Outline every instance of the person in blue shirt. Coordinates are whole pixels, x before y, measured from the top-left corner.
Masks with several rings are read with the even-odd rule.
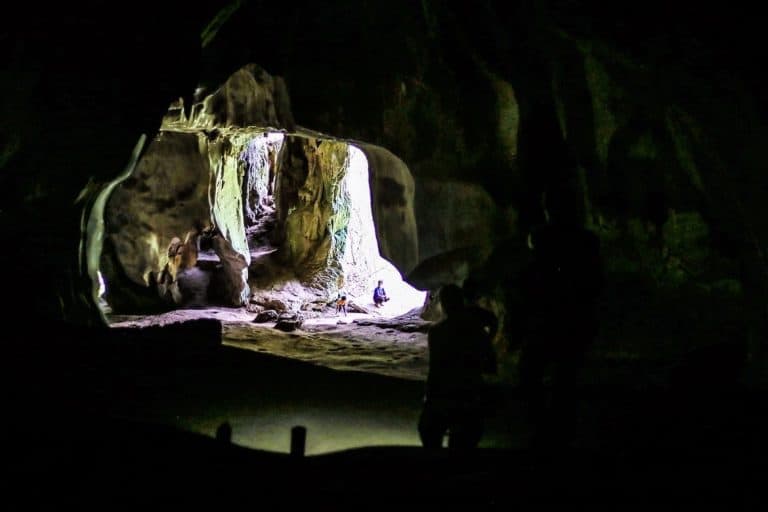
[[[373,300],[376,307],[382,307],[383,303],[390,300],[386,293],[385,289],[383,287],[383,281],[379,279],[377,286],[374,290],[373,296]]]

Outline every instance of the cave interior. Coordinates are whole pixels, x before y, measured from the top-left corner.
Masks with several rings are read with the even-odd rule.
[[[766,95],[762,21],[744,1],[722,5],[663,1],[608,5],[586,0],[449,3],[436,0],[373,2],[336,1],[309,9],[300,3],[214,0],[203,5],[137,0],[109,8],[97,2],[52,5],[18,4],[0,33],[6,64],[0,74],[0,223],[12,250],[1,251],[7,291],[6,388],[14,391],[7,405],[14,499],[99,504],[105,500],[171,498],[177,503],[282,501],[351,504],[378,501],[495,504],[537,503],[760,504],[766,465],[768,362],[768,213]],[[537,231],[555,216],[599,241],[602,287],[594,302],[595,332],[573,389],[579,406],[571,420],[569,446],[538,446],[530,412],[520,394],[522,327],[531,308],[518,279],[530,262]],[[498,359],[495,407],[479,449],[470,453],[424,452],[417,431],[427,365],[427,331],[443,314],[428,298],[449,284],[473,285],[476,302],[500,321],[492,346]],[[396,298],[413,293],[413,302],[373,309],[369,293],[379,278]],[[358,309],[348,320],[336,317],[332,299],[345,292]],[[252,321],[268,309],[287,324],[285,331]],[[564,246],[560,251],[576,261],[581,247]],[[544,390],[558,384],[554,371],[544,380]],[[334,319],[325,327],[312,324],[320,316]],[[369,329],[350,334],[343,322]]]

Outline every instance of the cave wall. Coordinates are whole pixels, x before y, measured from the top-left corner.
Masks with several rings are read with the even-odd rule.
[[[110,245],[102,258],[105,278],[112,284],[107,298],[116,310],[126,309],[142,311],[163,308],[153,297],[157,283],[169,259],[167,249],[174,236],[184,241],[187,235],[209,225],[215,225],[223,238],[215,241],[214,247],[223,269],[217,276],[217,289],[212,295],[227,305],[246,305],[250,292],[247,269],[251,259],[245,232],[250,196],[244,190],[255,192],[257,202],[266,195],[266,182],[257,171],[259,152],[254,153],[254,140],[265,126],[282,128],[293,123],[284,82],[274,79],[253,63],[236,71],[216,89],[192,104],[189,115],[185,110],[183,98],[170,102],[158,135],[142,157],[132,177],[116,188],[106,207],[106,234]],[[245,129],[254,124],[260,128]]]
[[[215,247],[223,268],[217,296],[228,305],[241,305],[247,303],[249,288],[247,284],[247,267],[250,262],[250,253],[246,241],[242,190],[246,164],[241,156],[254,135],[241,133],[207,135],[201,131],[178,131],[162,130],[141,159],[132,177],[117,186],[105,209],[105,232],[109,246],[102,259],[104,277],[110,284],[107,299],[115,310],[143,310],[163,307],[153,300],[161,275],[169,260],[168,247],[174,237],[184,241],[206,226],[215,225],[223,238]],[[145,292],[141,293],[135,285],[144,286]]]
[[[261,137],[257,136],[251,139],[241,157],[246,164],[243,193],[243,201],[244,215],[246,222],[246,228],[254,225],[258,218],[274,208],[274,197],[275,175],[278,171],[279,156],[282,148],[283,140],[283,134],[265,132]]]
[[[208,224],[211,217],[208,197],[209,193],[210,169],[208,158],[207,140],[196,133],[170,132],[160,132],[141,159],[133,175],[115,189],[105,209],[105,235],[113,247],[117,261],[129,279],[135,283],[150,286],[168,261],[167,249],[172,238],[177,237],[183,240],[188,232],[196,229],[196,225]],[[114,276],[108,275],[106,280],[113,281]]]
[[[414,203],[415,184],[406,165],[388,150],[365,144],[361,149],[321,134],[279,135],[279,145],[270,140],[280,131],[264,137],[266,126],[240,126],[235,123],[276,123],[272,101],[236,101],[242,96],[273,97],[275,80],[262,73],[260,82],[251,78],[255,65],[249,65],[234,73],[221,87],[195,105],[191,118],[184,113],[181,99],[170,104],[160,132],[127,182],[118,185],[105,210],[109,245],[102,259],[103,273],[110,286],[107,298],[114,311],[166,309],[152,297],[156,291],[177,303],[185,303],[182,293],[165,294],[164,270],[170,259],[166,248],[174,238],[194,237],[202,226],[215,225],[222,238],[213,242],[223,268],[212,281],[217,289],[209,294],[212,299],[233,306],[246,304],[249,298],[248,270],[251,260],[245,229],[274,206],[277,224],[270,237],[283,268],[307,285],[331,294],[340,289],[353,294],[367,293],[371,276],[378,269],[379,246],[403,268],[414,268],[418,255]],[[268,110],[266,114],[240,112],[237,117],[218,112],[216,108],[232,111],[232,103]],[[274,205],[268,205],[268,176],[272,166],[276,172]],[[349,190],[350,173],[365,181],[362,192]],[[371,203],[366,206],[365,225],[356,203]],[[375,240],[373,215],[378,218],[379,245]],[[230,102],[211,98],[235,98]]]
[[[349,203],[342,198],[341,182],[346,170],[348,149],[346,143],[308,139],[291,141],[300,145],[303,157],[300,161],[305,168],[300,169],[290,168],[281,173],[280,180],[291,180],[297,187],[293,198],[280,200],[281,208],[286,210],[283,226],[285,239],[282,245],[281,258],[285,264],[297,271],[303,277],[316,276],[322,272],[339,273],[339,266],[337,234],[346,228],[349,217]],[[283,188],[279,189],[282,197]]]
[[[280,122],[283,100],[258,100],[268,114],[250,118],[237,103],[248,96],[226,89],[217,98],[220,110],[203,99],[246,62],[256,62],[290,86],[291,104],[303,126],[388,149],[410,169],[416,185],[436,179],[482,186],[519,235],[543,220],[540,195],[551,183],[570,182],[579,201],[577,216],[600,236],[607,259],[609,304],[617,305],[603,317],[621,321],[608,338],[619,341],[628,331],[656,341],[656,333],[640,320],[653,317],[677,334],[695,326],[703,306],[719,310],[711,316],[753,340],[757,351],[765,337],[767,205],[765,178],[765,84],[754,64],[764,59],[760,28],[737,7],[716,11],[705,5],[647,3],[604,7],[590,2],[485,2],[463,5],[434,1],[368,2],[364,10],[351,0],[336,2],[304,17],[299,5],[243,4],[237,14],[222,22],[200,52],[200,29],[219,7],[215,2],[192,11],[179,4],[134,6],[119,19],[97,8],[66,14],[64,7],[23,15],[10,25],[9,65],[2,76],[3,206],[3,231],[24,244],[4,264],[7,269],[38,269],[20,289],[21,301],[51,317],[89,315],[77,259],[81,206],[72,206],[88,177],[95,177],[85,199],[122,169],[140,133],[153,133],[171,101],[177,100],[174,117],[211,127],[212,111],[221,112],[215,123]],[[418,214],[407,229],[396,230],[396,200],[389,220],[375,211],[382,252],[407,273],[419,265],[421,252]],[[269,81],[254,71],[236,77],[242,88]],[[462,240],[441,245],[430,260],[460,251]],[[384,175],[372,179],[372,194],[385,195]],[[372,169],[397,167],[376,164],[378,154],[366,152]],[[51,218],[62,219],[56,230],[47,230]],[[471,266],[466,254],[450,261]],[[507,262],[495,271],[514,272]],[[200,98],[188,96],[201,84]],[[495,251],[509,240],[495,241]]]
[[[412,175],[405,162],[387,149],[371,144],[360,144],[359,146],[367,158],[369,166],[372,209],[379,249],[382,256],[396,265],[404,275],[414,269],[419,260],[419,243],[416,223],[414,199],[415,195],[415,183]]]
[[[293,129],[295,124],[293,119],[287,87],[282,77],[274,77],[256,64],[243,62],[241,67],[232,73],[223,84],[216,84],[216,89],[206,95],[205,89],[200,88],[196,95],[202,99],[193,105],[189,117],[181,120],[186,126],[203,129],[207,128],[236,126],[241,127],[255,126]]]
[[[584,2],[484,2],[464,5],[433,1],[366,4],[365,12],[342,0],[311,18],[300,18],[279,30],[291,43],[256,60],[290,84],[292,104],[303,126],[387,148],[406,164],[415,181],[415,231],[390,228],[383,229],[384,216],[375,211],[381,251],[413,279],[434,286],[466,276],[513,276],[527,261],[521,253],[528,232],[545,221],[542,195],[563,182],[570,188],[572,216],[601,237],[607,281],[603,303],[605,351],[680,352],[693,345],[725,339],[752,339],[752,352],[758,353],[765,330],[766,266],[765,157],[761,149],[767,134],[761,115],[766,111],[752,54],[759,53],[758,28],[735,9],[715,13],[708,7],[690,9],[686,1],[671,6],[653,2],[619,8]],[[474,246],[492,245],[491,254],[466,248],[466,233],[429,203],[452,205],[458,213],[481,194],[482,189],[493,204],[478,217],[472,208],[459,218],[475,219]],[[268,38],[277,29],[234,20],[227,28],[233,41],[246,27]],[[309,49],[324,49],[328,59],[294,59]],[[454,183],[459,195],[444,187],[437,197],[425,193],[445,182]],[[205,71],[215,76],[217,67],[211,58]],[[224,57],[223,45],[210,54]],[[366,155],[375,170],[376,155]],[[502,250],[514,256],[504,260]]]
[[[0,223],[7,234],[19,242],[16,249],[3,256],[2,264],[11,278],[10,286],[16,290],[11,316],[33,320],[39,327],[64,321],[101,326],[103,321],[91,296],[91,284],[83,269],[84,258],[79,254],[83,208],[89,206],[103,187],[124,169],[142,133],[151,138],[170,102],[184,90],[195,90],[200,56],[199,28],[222,6],[215,1],[181,17],[181,2],[156,3],[139,0],[129,6],[109,6],[92,3],[39,5],[23,4],[4,14],[4,65],[0,75],[1,152],[3,156]]]

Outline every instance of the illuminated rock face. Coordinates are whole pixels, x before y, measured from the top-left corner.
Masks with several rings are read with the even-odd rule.
[[[280,183],[290,180],[290,185],[278,187],[278,210],[282,213],[278,228],[285,233],[281,258],[285,263],[305,277],[315,276],[325,271],[332,274],[338,271],[338,257],[333,257],[339,252],[340,235],[346,229],[349,217],[349,204],[342,195],[341,183],[347,169],[348,157],[348,147],[345,143],[308,139],[292,141],[288,144],[298,144],[303,157],[294,161],[299,164],[290,166],[281,174]],[[329,274],[325,279],[334,279]]]
[[[393,250],[400,263],[413,264],[401,256],[409,254],[402,249],[416,244],[413,204],[413,186],[407,168],[392,154],[385,163],[400,165],[393,169],[371,166],[363,150],[346,142],[309,138],[288,137],[287,146],[293,156],[282,172],[276,188],[281,261],[306,283],[332,293],[339,290],[357,297],[368,296],[383,270],[389,270],[391,264],[381,259],[380,253],[386,254],[387,240],[392,240],[393,235],[402,235]],[[377,180],[388,172],[406,184],[397,190],[398,196],[381,197],[376,195]],[[386,223],[395,207],[397,223]],[[378,208],[378,223],[374,223],[373,208]]]
[[[167,249],[174,236],[184,240],[186,234],[197,226],[208,223],[210,218],[208,195],[210,176],[206,139],[197,133],[161,132],[150,145],[137,167],[134,175],[116,189],[110,199],[105,212],[106,238],[112,245],[119,264],[129,279],[135,283],[147,286],[158,276],[168,260]]]
[[[192,106],[190,116],[186,117],[182,100],[173,103],[164,118],[161,130],[142,158],[133,177],[116,188],[106,210],[107,237],[110,245],[104,257],[114,260],[105,263],[105,277],[115,285],[107,293],[120,304],[121,283],[125,280],[154,290],[168,262],[168,245],[175,236],[183,240],[187,235],[207,226],[216,226],[223,238],[214,244],[222,269],[215,282],[218,289],[213,294],[228,305],[245,305],[250,295],[247,268],[251,258],[246,238],[244,215],[258,215],[258,208],[248,202],[251,196],[242,193],[245,188],[257,197],[266,195],[265,187],[253,182],[259,174],[245,171],[255,167],[247,161],[249,145],[260,131],[243,127],[255,126],[285,128],[293,125],[285,84],[280,78],[273,78],[255,65],[248,65],[235,72],[221,87]],[[177,293],[173,301],[181,301]]]
[[[168,268],[168,246],[175,237],[182,240],[199,235],[202,228],[213,225],[221,235],[212,240],[219,262],[214,276],[205,276],[212,288],[210,298],[235,306],[247,304],[250,293],[248,267],[252,260],[246,230],[266,215],[275,214],[275,228],[269,235],[282,267],[310,287],[330,293],[340,290],[357,295],[367,294],[382,271],[397,275],[387,262],[380,261],[380,251],[406,272],[418,263],[418,242],[414,206],[415,185],[405,164],[388,150],[370,145],[355,146],[325,136],[265,132],[265,126],[291,121],[290,114],[279,120],[275,103],[287,105],[273,79],[263,73],[254,75],[255,66],[247,66],[231,76],[221,88],[195,105],[188,120],[178,101],[170,106],[161,131],[146,152],[133,176],[113,193],[105,214],[109,247],[104,253],[103,275],[111,285],[106,296],[112,303],[145,309],[120,295],[139,286],[146,287],[148,298],[160,282],[159,294],[178,304],[186,302],[175,286],[176,268]],[[261,126],[243,126],[255,122]]]
[[[415,196],[415,187],[414,180],[409,169],[401,159],[388,150],[371,144],[366,144],[360,146],[368,159],[371,176],[371,188],[372,208],[381,255],[395,264],[405,276],[415,268],[419,260],[419,247],[414,200]]]
[[[273,77],[255,64],[248,64],[237,70],[217,89],[194,104],[187,119],[182,100],[172,105],[165,117],[163,124],[165,128],[181,127],[203,129],[252,126],[293,129],[294,125],[287,88],[282,77]]]

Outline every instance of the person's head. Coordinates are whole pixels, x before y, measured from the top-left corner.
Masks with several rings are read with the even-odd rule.
[[[458,286],[454,284],[448,284],[441,289],[439,295],[441,305],[443,310],[447,316],[452,316],[464,307],[464,297],[462,289]]]
[[[383,285],[383,281],[381,280],[379,280],[377,284],[377,286],[381,287]]]
[[[471,302],[475,302],[481,298],[482,294],[481,284],[478,278],[474,277],[469,277],[463,281],[463,293],[466,299]]]

